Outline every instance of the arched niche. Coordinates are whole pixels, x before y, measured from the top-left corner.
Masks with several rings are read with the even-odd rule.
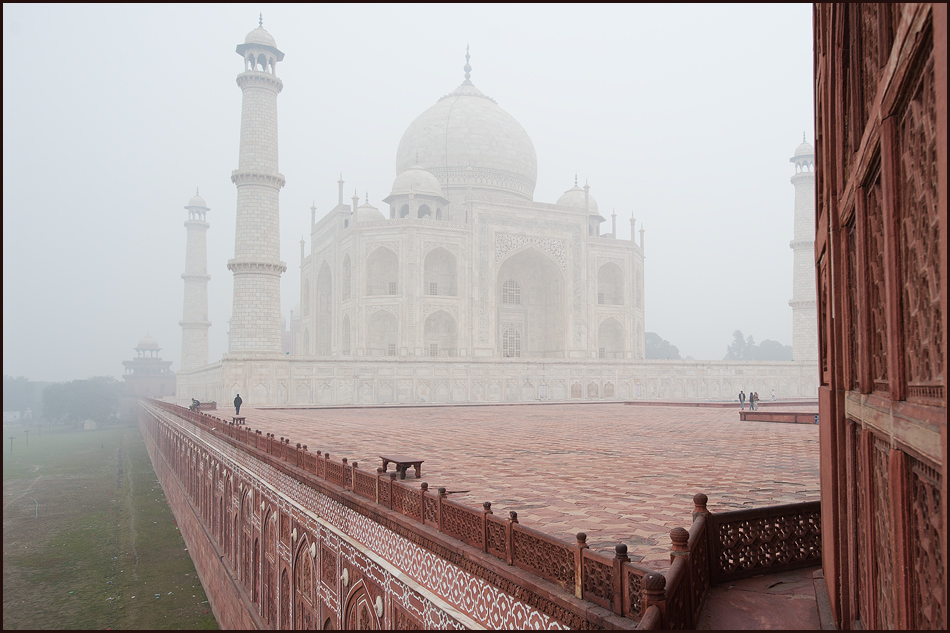
[[[366,353],[370,356],[392,356],[396,355],[398,340],[398,322],[395,316],[386,310],[379,310],[368,317],[366,324]]]
[[[341,332],[342,344],[342,351],[343,355],[347,356],[351,355],[351,328],[349,316],[345,315],[343,320]]]
[[[345,254],[343,261],[341,274],[342,300],[348,300],[351,296],[351,261],[349,255]]]
[[[332,325],[332,279],[329,267],[324,261],[317,278],[316,290],[317,296],[316,327],[316,354],[321,355],[329,355],[331,351]]]
[[[423,294],[439,296],[457,296],[457,267],[456,258],[446,248],[435,248],[427,254],[424,261],[423,286]]]
[[[457,336],[457,324],[455,319],[444,310],[438,310],[427,317],[424,326],[424,332],[425,356],[457,356],[458,341]]]
[[[621,268],[615,263],[609,262],[600,267],[598,274],[598,305],[623,305],[623,274]]]
[[[521,356],[528,358],[560,358],[565,356],[566,344],[566,321],[565,284],[562,272],[555,262],[534,248],[528,248],[506,259],[500,267],[495,282],[495,299],[497,320],[496,355],[503,356],[503,333],[512,328],[521,330]],[[513,300],[513,290],[516,286],[518,290],[517,295],[518,301]]]
[[[624,340],[623,327],[616,319],[611,317],[603,321],[598,328],[598,354],[599,358],[608,359],[620,359],[624,358]]]
[[[398,293],[398,257],[390,248],[380,247],[372,251],[367,259],[366,266],[366,294],[370,296],[379,295],[394,295]]]
[[[418,207],[417,217],[421,219],[422,218],[432,219],[432,212],[430,206],[423,204]]]

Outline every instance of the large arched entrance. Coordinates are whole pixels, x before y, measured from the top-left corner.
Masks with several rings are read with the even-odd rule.
[[[496,312],[496,354],[500,356],[535,358],[560,358],[565,356],[566,342],[566,314],[564,280],[561,271],[553,261],[535,249],[530,248],[508,258],[499,269],[495,284]]]

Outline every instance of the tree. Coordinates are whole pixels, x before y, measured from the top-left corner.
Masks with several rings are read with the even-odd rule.
[[[678,348],[654,332],[647,332],[645,335],[646,359],[680,359],[680,354]]]
[[[43,392],[43,402],[44,416],[50,421],[62,423],[79,423],[89,419],[100,423],[105,422],[115,414],[121,393],[122,383],[111,377],[94,377],[86,379],[48,385]]]
[[[14,377],[3,375],[3,411],[17,411],[22,412],[29,408],[33,407],[35,395],[35,385],[24,376]]]
[[[757,346],[751,334],[746,340],[741,331],[737,330],[733,332],[734,342],[728,346],[724,360],[784,361],[792,361],[792,346],[784,345],[776,341],[767,339]]]
[[[746,354],[747,344],[744,336],[740,330],[733,331],[734,342],[727,347],[727,353],[724,358],[724,360],[746,360]]]

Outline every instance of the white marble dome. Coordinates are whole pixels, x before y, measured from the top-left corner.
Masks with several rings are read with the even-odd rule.
[[[393,183],[390,196],[396,196],[409,194],[409,193],[442,197],[442,189],[438,179],[431,173],[419,165],[415,165],[399,174]]]
[[[382,213],[375,207],[366,202],[358,207],[356,213],[356,222],[368,222],[382,220],[386,219]]]
[[[804,140],[795,150],[794,157],[807,156],[814,156],[814,148],[811,144]]]
[[[245,44],[255,44],[268,46],[276,48],[276,43],[273,37],[262,27],[258,27],[248,33],[245,39]]]
[[[587,201],[585,204],[585,190],[576,184],[572,188],[564,192],[557,201],[557,205],[573,207],[580,209],[584,209],[586,204],[588,209],[591,214],[598,214],[598,206],[596,200],[588,192]]]
[[[462,85],[424,112],[412,122],[402,137],[397,150],[396,171],[400,174],[418,164],[436,176],[442,185],[449,188],[463,188],[467,186],[466,178],[470,175],[473,188],[505,196],[532,200],[537,178],[537,157],[532,141],[522,125],[467,80]],[[472,173],[466,172],[471,165]]]
[[[195,207],[207,209],[208,208],[204,199],[197,194],[190,199],[188,204],[185,208],[191,207]]]
[[[154,349],[156,350],[161,349],[156,339],[150,336],[151,335],[147,335],[140,339],[137,344],[136,349],[141,349],[145,350],[150,349]]]

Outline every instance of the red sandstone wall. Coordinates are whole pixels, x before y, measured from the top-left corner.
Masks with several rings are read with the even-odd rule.
[[[222,560],[223,554],[216,546],[198,516],[186,493],[182,489],[172,470],[156,447],[154,440],[143,419],[140,426],[152,463],[177,522],[208,598],[212,610],[220,627],[224,629],[234,630],[263,628],[263,623],[254,608],[247,593],[236,580],[230,567]]]
[[[947,5],[934,3],[831,3],[814,5],[816,127],[816,239],[821,385],[819,394],[824,575],[838,628],[947,629],[947,544]]]

